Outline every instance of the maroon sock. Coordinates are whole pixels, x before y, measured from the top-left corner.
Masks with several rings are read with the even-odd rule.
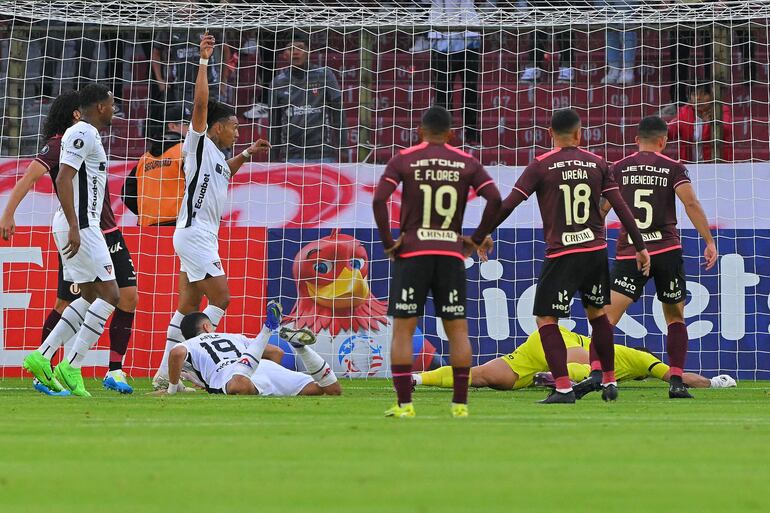
[[[614,381],[614,359],[613,328],[605,314],[590,321],[592,328],[591,346],[595,351],[599,358],[603,372],[605,373],[603,383]]]
[[[552,374],[556,382],[557,388],[570,388],[567,365],[567,350],[562,336],[557,324],[548,324],[540,327],[538,331],[540,335],[547,363]]]
[[[126,353],[131,335],[134,318],[134,313],[124,311],[118,308],[116,308],[112,316],[109,332],[110,338],[109,371],[122,369],[123,359]]]
[[[592,371],[597,370],[602,370],[601,363],[599,359],[598,353],[596,351],[595,347],[592,343],[589,347],[589,355],[590,367]]]
[[[413,402],[411,398],[412,394],[412,365],[404,365],[392,364],[391,367],[392,372],[393,384],[397,394],[397,398],[399,405]]]
[[[688,336],[686,326],[683,322],[674,322],[668,325],[667,342],[666,349],[669,357],[670,371],[671,375],[677,375],[681,376],[685,363],[688,346]]]
[[[54,309],[52,309],[45,320],[44,324],[42,328],[41,343],[42,344],[50,334],[53,329],[61,318],[61,314]]]
[[[470,367],[456,367],[452,366],[453,376],[453,397],[452,402],[458,404],[467,404],[468,391],[470,372]]]

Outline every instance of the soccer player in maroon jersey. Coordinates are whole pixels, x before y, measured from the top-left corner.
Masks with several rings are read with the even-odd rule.
[[[451,116],[444,107],[432,106],[423,116],[420,129],[422,143],[401,151],[389,161],[374,194],[373,211],[381,239],[387,255],[394,261],[389,298],[389,315],[394,316],[391,355],[391,367],[398,404],[386,412],[387,417],[413,417],[412,395],[412,339],[418,320],[423,314],[427,294],[431,290],[437,317],[441,317],[449,340],[454,379],[452,413],[456,417],[467,417],[467,391],[472,357],[465,311],[466,297],[466,280],[464,259],[482,244],[493,228],[501,201],[498,189],[482,165],[473,157],[447,144],[451,136]],[[462,223],[468,195],[471,188],[487,201],[480,224],[471,237],[462,237]],[[400,220],[400,235],[395,241],[392,237],[387,201],[401,182],[403,186]]]
[[[649,256],[632,214],[622,197],[607,165],[603,159],[578,147],[581,137],[581,122],[577,113],[569,108],[554,112],[549,130],[555,148],[540,156],[524,170],[510,194],[503,203],[498,225],[503,222],[520,203],[536,192],[543,223],[546,246],[545,261],[538,281],[534,304],[534,312],[547,361],[556,381],[556,389],[542,403],[575,403],[575,396],[568,376],[566,347],[557,323],[559,318],[569,316],[571,300],[576,291],[582,292],[582,302],[592,328],[592,344],[596,349],[603,371],[603,398],[608,401],[617,399],[617,387],[614,371],[613,328],[605,313],[610,286],[605,227],[599,204],[603,195],[614,207],[633,242],[637,268],[646,275],[649,270]]]
[[[110,251],[120,294],[120,299],[110,325],[110,347],[109,368],[104,380],[104,387],[124,393],[131,393],[132,388],[127,382],[121,366],[129,344],[137,301],[136,275],[128,248],[115,220],[108,189],[106,189],[101,215],[100,226]],[[72,125],[80,119],[78,91],[67,91],[58,96],[52,104],[43,128],[43,134],[46,143],[13,188],[0,221],[0,233],[5,240],[9,240],[16,230],[14,215],[19,205],[38,180],[48,172],[54,184],[58,173],[62,134]],[[62,316],[80,315],[85,311],[80,302],[70,305],[81,297],[77,284],[64,280],[60,255],[56,303],[46,319],[42,331],[41,344],[47,340]],[[67,324],[63,322],[54,338],[61,338],[62,344],[74,334]],[[46,354],[49,359],[53,354]]]
[[[615,326],[631,304],[640,298],[648,279],[653,278],[667,325],[667,351],[669,358],[671,378],[669,392],[669,398],[692,398],[681,380],[687,352],[688,338],[684,317],[686,286],[681,242],[677,228],[676,197],[684,204],[688,217],[706,243],[704,254],[706,271],[714,267],[718,254],[705,214],[696,195],[684,165],[662,154],[667,142],[667,125],[659,116],[649,116],[640,121],[636,141],[639,151],[613,165],[613,174],[619,185],[622,196],[630,207],[651,256],[650,276],[639,273],[634,263],[634,249],[630,246],[627,230],[621,228],[617,242],[616,260],[611,277],[611,303],[606,309],[610,323]],[[591,353],[592,375],[574,388],[577,397],[596,389],[599,379],[597,354]],[[610,210],[610,205],[602,205],[604,215]]]

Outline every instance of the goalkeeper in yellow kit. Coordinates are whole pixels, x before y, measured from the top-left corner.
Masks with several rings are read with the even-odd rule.
[[[472,368],[470,387],[487,387],[499,390],[514,390],[532,386],[537,375],[541,373],[547,373],[549,369],[538,332],[534,332],[526,341],[513,352]],[[668,381],[670,367],[648,351],[615,344],[615,369],[617,381],[638,380],[650,377]],[[580,382],[590,374],[589,355],[590,337],[577,334],[560,327],[567,348],[569,377],[573,382]],[[414,375],[415,385],[432,386],[452,388],[452,376],[451,367],[442,367],[434,370]],[[694,373],[683,373],[683,380],[686,385],[695,388],[720,388],[736,386],[735,380],[731,376],[723,375],[710,379]],[[581,396],[593,390],[583,390]]]

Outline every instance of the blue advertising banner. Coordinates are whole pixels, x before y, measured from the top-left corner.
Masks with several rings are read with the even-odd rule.
[[[388,294],[390,263],[384,256],[375,230],[367,228],[334,231],[326,229],[269,229],[267,255],[268,297],[280,297],[287,311],[315,325],[322,334],[317,349],[339,372],[352,376],[387,375],[390,334],[389,323],[383,314]],[[717,268],[705,273],[701,268],[703,244],[693,229],[685,229],[682,234],[688,293],[686,316],[690,341],[687,369],[709,376],[727,372],[741,379],[770,379],[770,230],[719,229],[717,241],[720,257]],[[483,362],[511,351],[536,329],[532,309],[535,287],[543,256],[542,230],[538,228],[505,228],[497,231],[495,252],[489,262],[465,261],[469,280],[467,312],[476,362]],[[616,330],[616,343],[637,346],[643,345],[659,355],[664,354],[666,326],[653,284],[649,283],[643,297],[633,305]],[[448,354],[448,344],[429,303],[415,345],[415,353],[421,359],[419,365],[429,365],[431,360]],[[317,304],[320,295],[307,292],[321,290],[321,286],[337,291],[358,290],[356,297],[366,294],[368,305],[363,311],[350,308],[351,300],[325,309]],[[572,305],[572,318],[562,323],[570,329],[585,334],[591,333],[580,302],[577,298]],[[610,230],[610,257],[614,257],[614,238],[617,232]],[[304,259],[308,272],[298,272],[297,262]],[[351,253],[346,247],[356,247],[357,254]]]

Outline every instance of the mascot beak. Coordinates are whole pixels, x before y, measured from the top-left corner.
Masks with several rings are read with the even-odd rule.
[[[309,295],[315,299],[317,303],[327,306],[350,307],[354,307],[363,302],[369,295],[369,288],[367,282],[358,269],[352,270],[346,267],[337,277],[332,283],[317,289],[313,283],[308,282],[307,287]]]

